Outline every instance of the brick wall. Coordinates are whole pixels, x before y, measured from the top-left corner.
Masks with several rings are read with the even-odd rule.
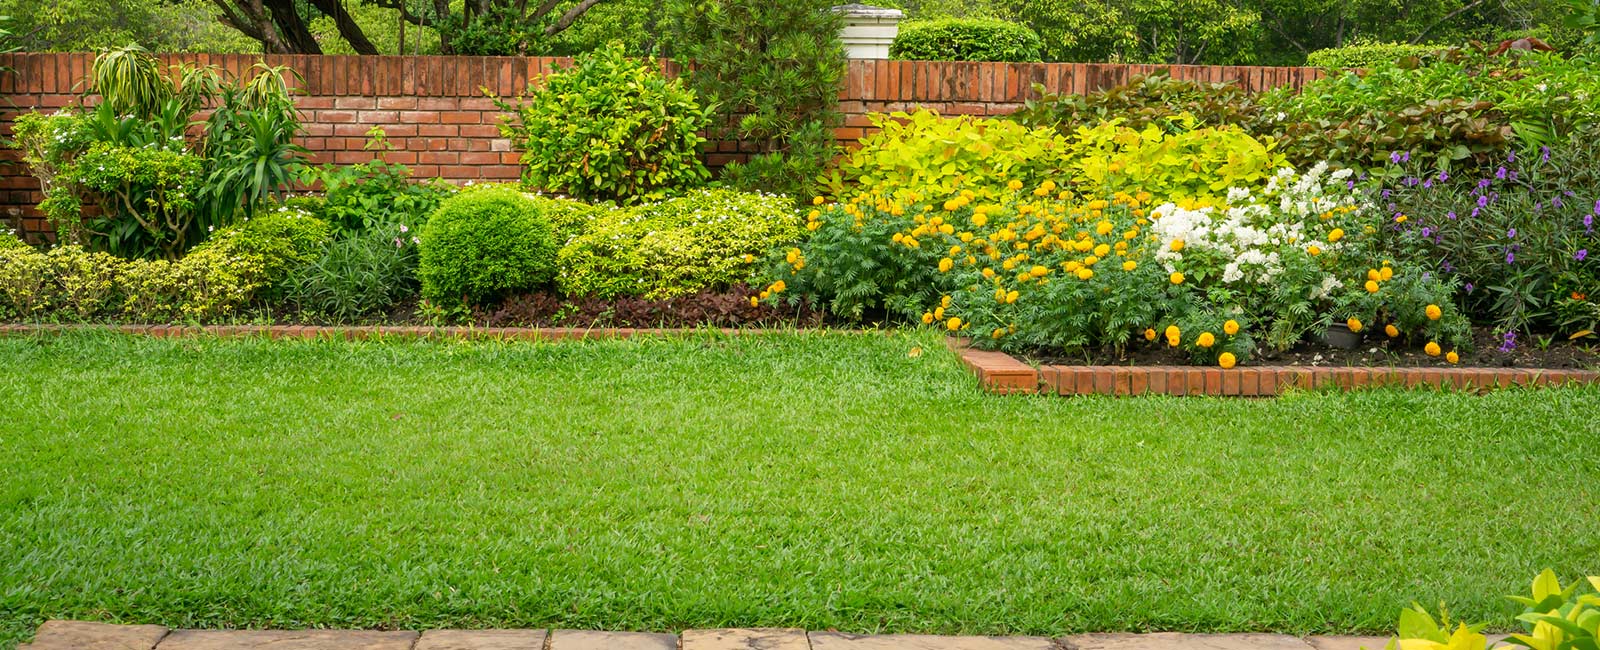
[[[567,60],[546,57],[326,56],[265,56],[266,64],[289,66],[304,78],[298,83],[306,133],[302,142],[319,162],[354,163],[372,159],[362,148],[368,128],[382,125],[396,149],[388,160],[411,166],[418,176],[444,178],[452,181],[516,179],[520,173],[516,154],[495,128],[500,114],[484,93],[512,97]],[[850,142],[867,133],[870,113],[929,107],[946,114],[1004,115],[1021,106],[1037,82],[1053,92],[1083,93],[1120,84],[1134,75],[1169,69],[1176,78],[1215,82],[1234,81],[1251,90],[1283,86],[1297,87],[1321,75],[1313,68],[875,61],[853,60],[839,98],[847,119],[835,135]],[[75,103],[93,59],[90,53],[28,53],[0,55],[0,65],[15,68],[14,73],[0,75],[0,93],[7,107],[0,117],[0,132],[9,135],[13,116],[27,110],[50,110]],[[0,155],[0,214],[32,231],[45,229],[34,206],[42,197],[13,150]],[[186,61],[217,66],[236,75],[249,75],[257,55],[166,55],[168,62]],[[706,162],[715,167],[746,156],[753,148],[747,143],[719,142],[708,145]],[[676,74],[676,65],[662,61],[663,72]]]

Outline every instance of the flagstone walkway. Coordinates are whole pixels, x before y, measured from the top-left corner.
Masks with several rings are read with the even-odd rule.
[[[254,630],[173,630],[157,625],[118,625],[73,621],[49,621],[40,626],[34,642],[20,646],[19,650],[1359,650],[1382,650],[1387,640],[1380,637],[1300,637],[1271,634],[1088,634],[1054,638],[1021,636],[1011,637],[904,635],[861,635],[832,632],[809,632],[798,629],[744,629],[688,630],[679,635],[669,634],[559,630],[456,630],[402,631],[329,630],[274,631]]]

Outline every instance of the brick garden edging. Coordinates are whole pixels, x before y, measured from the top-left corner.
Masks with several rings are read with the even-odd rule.
[[[1141,395],[1273,397],[1291,389],[1336,388],[1346,390],[1387,386],[1410,388],[1454,389],[1481,393],[1516,386],[1554,386],[1600,384],[1600,372],[1584,370],[1439,367],[1330,367],[1270,366],[1230,368],[1173,366],[1071,366],[1047,365],[1036,368],[1004,353],[970,348],[965,342],[952,340],[951,346],[988,391],[999,394],[1042,392],[1066,396],[1095,394],[1125,396]]]

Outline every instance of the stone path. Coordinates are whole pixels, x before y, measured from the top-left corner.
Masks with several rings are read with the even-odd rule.
[[[742,629],[686,630],[680,635],[668,634],[559,630],[431,630],[419,633],[412,631],[314,630],[289,631],[239,630],[175,630],[153,625],[118,625],[73,621],[48,621],[39,627],[34,642],[20,646],[18,650],[1359,650],[1381,650],[1388,640],[1381,637],[1299,637],[1270,634],[1086,634],[1058,638],[906,635],[862,635],[792,629]]]

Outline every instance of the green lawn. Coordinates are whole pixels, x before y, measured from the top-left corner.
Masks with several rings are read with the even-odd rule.
[[[1302,393],[1276,399],[996,397],[982,393],[933,334],[803,335],[552,344],[173,341],[84,333],[52,338],[0,339],[0,646],[10,647],[47,616],[197,626],[563,626],[634,629],[734,626],[794,626],[848,630],[1050,634],[1090,630],[1385,632],[1403,604],[1449,602],[1453,614],[1506,626],[1514,612],[1500,594],[1522,590],[1539,568],[1553,567],[1566,579],[1600,570],[1600,389],[1510,391],[1482,397],[1418,392]]]

